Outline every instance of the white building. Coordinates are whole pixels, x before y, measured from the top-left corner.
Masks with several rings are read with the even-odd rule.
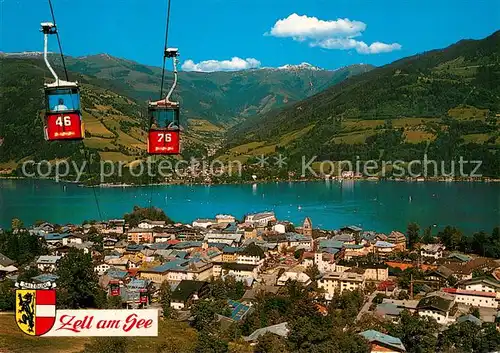
[[[94,267],[94,271],[100,276],[105,274],[111,267],[111,266],[105,263],[102,263]]]
[[[296,281],[301,284],[305,286],[309,285],[311,282],[311,280],[309,276],[303,272],[295,271],[292,270],[285,272],[278,278],[277,283],[278,286],[284,286],[286,285],[288,281]]]
[[[257,279],[258,275],[258,266],[254,265],[245,264],[229,263],[220,263],[214,264],[213,273],[214,278],[222,276],[232,276],[237,279],[241,280],[249,278]]]
[[[263,227],[267,226],[270,222],[274,222],[276,221],[276,217],[274,213],[275,212],[260,212],[262,213],[251,214],[246,216],[245,219],[245,223],[247,223],[262,227]]]
[[[462,303],[468,305],[476,307],[495,308],[495,310],[498,306],[496,298],[496,293],[481,291],[467,290],[452,288],[444,288],[443,291],[455,297],[455,301],[458,303]]]
[[[380,255],[386,255],[391,253],[396,249],[396,245],[393,244],[385,241],[377,241],[374,245],[376,252]]]
[[[218,223],[232,223],[236,222],[236,218],[234,216],[230,215],[223,214],[219,214],[220,215],[216,215],[215,219],[217,224]]]
[[[80,237],[75,235],[71,235],[67,237],[62,239],[62,245],[75,244],[81,244],[83,243],[83,239]]]
[[[282,234],[286,233],[286,225],[281,223],[277,223],[279,224],[275,224],[272,229],[276,232]]]
[[[352,291],[359,289],[363,289],[365,284],[365,280],[364,276],[356,273],[344,272],[331,272],[326,274],[318,280],[318,288],[325,290],[325,300],[331,300],[336,292],[340,292],[341,293],[346,290]]]
[[[384,281],[388,280],[389,275],[388,266],[382,266],[377,266],[362,268],[365,269],[364,276],[366,280],[379,281]]]
[[[101,230],[101,233],[106,234],[122,234],[124,233],[125,221],[124,219],[111,219],[113,220],[109,220],[107,225],[105,229]]]
[[[144,220],[143,220],[138,224],[138,228],[143,229],[152,229],[156,227],[163,227],[167,224],[166,223],[165,221],[154,221],[146,219]]]
[[[496,293],[496,298],[500,301],[500,282],[492,278],[478,277],[480,278],[476,278],[470,279],[460,283],[459,288],[471,291],[475,291],[491,293]]]
[[[217,221],[213,219],[197,219],[191,223],[193,227],[205,228],[205,229],[215,224],[217,224]]]
[[[204,241],[210,243],[223,243],[228,245],[229,246],[238,246],[241,242],[243,235],[242,233],[207,233],[204,237]]]
[[[264,262],[265,258],[265,254],[263,250],[258,246],[256,244],[252,243],[244,249],[236,254],[236,264],[243,264],[256,265],[260,267]]]
[[[314,262],[318,268],[319,272],[321,273],[336,272],[336,264],[334,254],[325,252],[318,252],[314,253]]]
[[[52,272],[57,269],[57,266],[59,262],[62,257],[60,256],[56,256],[42,255],[37,259],[36,263],[39,270],[43,272]]]
[[[417,306],[417,311],[419,316],[426,317],[431,317],[435,319],[439,324],[446,325],[450,323],[456,321],[450,313],[451,309],[455,303],[455,297],[442,292],[435,292],[426,297],[422,298],[419,302]]]
[[[443,252],[445,249],[444,245],[438,244],[426,244],[421,247],[420,251],[420,255],[423,257],[433,258],[437,260],[443,257]]]

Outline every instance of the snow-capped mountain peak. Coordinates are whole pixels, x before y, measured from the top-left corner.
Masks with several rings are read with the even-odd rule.
[[[288,64],[277,68],[277,69],[282,70],[310,70],[317,71],[324,70],[320,68],[306,62],[303,62],[303,63],[296,65],[292,65]]]

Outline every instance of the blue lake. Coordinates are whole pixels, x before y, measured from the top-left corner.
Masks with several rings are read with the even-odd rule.
[[[357,225],[367,229],[386,232],[396,229],[404,231],[408,222],[416,222],[423,227],[431,225],[439,229],[447,225],[457,226],[467,233],[483,230],[491,232],[492,228],[500,224],[500,183],[456,183],[434,182],[351,181],[337,182],[328,182],[248,184],[238,185],[181,185],[126,188],[97,188],[96,192],[103,219],[120,218],[125,213],[131,211],[134,205],[148,206],[151,193],[153,205],[162,208],[174,221],[191,222],[197,218],[208,218],[220,213],[229,213],[241,219],[246,213],[268,210],[275,211],[279,219],[301,224],[305,216],[310,216],[315,227],[333,229],[345,225]],[[75,185],[41,180],[0,180],[0,226],[9,227],[12,218],[18,217],[26,224],[33,224],[37,219],[57,223],[79,223],[87,219],[99,219],[93,190]]]

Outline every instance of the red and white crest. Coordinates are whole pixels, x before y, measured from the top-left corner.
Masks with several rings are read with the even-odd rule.
[[[26,334],[34,336],[41,336],[48,332],[54,325],[56,317],[56,293],[55,289],[18,289],[16,292],[16,322],[19,328]]]

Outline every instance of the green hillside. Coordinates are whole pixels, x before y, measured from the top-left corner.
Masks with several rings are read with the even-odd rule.
[[[464,40],[442,50],[436,50],[403,59],[346,80],[316,95],[278,111],[250,119],[230,130],[223,158],[238,157],[247,160],[261,154],[281,153],[298,160],[302,155],[326,158],[336,160],[353,158],[357,155],[366,158],[378,158],[380,151],[385,151],[385,157],[400,158],[421,157],[426,151],[440,158],[449,158],[459,153],[474,154],[493,163],[490,167],[490,171],[498,170],[498,157],[500,109],[500,31],[482,40]],[[257,142],[259,147],[249,149],[242,153],[241,148]]]
[[[374,67],[368,65],[354,65],[334,71],[302,69],[296,70],[260,69],[231,72],[202,73],[198,72],[180,72],[176,99],[181,102],[185,118],[205,119],[217,124],[233,125],[247,117],[264,113],[315,94],[326,88],[354,75],[368,71]],[[79,58],[68,58],[68,68],[73,71],[92,76],[108,82],[110,88],[140,101],[158,98],[161,81],[161,68],[142,65],[132,61],[117,58],[103,54]],[[167,71],[165,87],[170,87],[172,74]]]

